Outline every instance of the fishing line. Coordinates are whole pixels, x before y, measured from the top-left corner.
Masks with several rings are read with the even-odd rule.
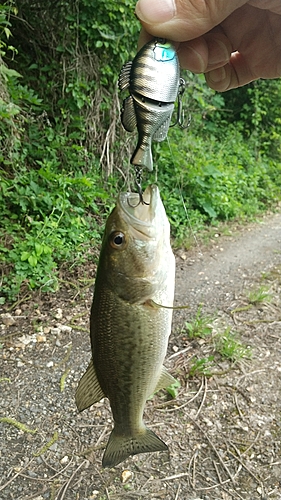
[[[196,236],[196,234],[193,229],[191,222],[191,220],[188,213],[185,202],[183,197],[182,188],[178,182],[177,186],[180,192],[181,200],[186,216],[189,229],[192,236],[194,240],[199,253],[200,258],[203,254],[200,243]],[[173,158],[171,146],[169,137],[167,137],[167,141],[171,157],[172,163],[175,170],[175,164]]]

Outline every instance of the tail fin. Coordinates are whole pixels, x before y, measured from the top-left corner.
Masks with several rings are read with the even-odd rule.
[[[159,451],[168,451],[167,445],[152,431],[146,428],[134,437],[130,436],[119,435],[114,427],[109,438],[102,462],[103,467],[114,467],[126,459],[131,455],[135,455],[141,453],[145,453]]]
[[[152,144],[143,142],[143,143],[137,145],[137,146],[132,156],[131,160],[131,164],[144,168],[144,167],[148,169],[149,171],[153,171],[153,162],[151,149],[151,145]]]

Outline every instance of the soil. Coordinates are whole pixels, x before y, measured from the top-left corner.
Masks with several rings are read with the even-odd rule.
[[[93,285],[89,286],[95,272],[94,263],[73,282],[64,275],[65,283],[56,294],[34,294],[31,298],[23,297],[12,309],[4,306],[1,312],[2,327],[0,343],[1,368],[0,461],[0,499],[11,500],[113,500],[121,499],[214,500],[281,500],[281,213],[274,213],[242,228],[231,226],[225,235],[214,229],[213,238],[205,245],[198,243],[191,251],[177,250],[176,305],[187,304],[189,308],[175,311],[166,364],[169,370],[182,384],[174,400],[166,391],[161,391],[148,401],[145,412],[145,422],[169,445],[169,453],[144,454],[132,457],[115,468],[102,470],[101,457],[113,424],[108,400],[104,400],[78,415],[74,401],[75,388],[91,357],[88,327]],[[233,340],[232,345],[222,349],[217,339]]]

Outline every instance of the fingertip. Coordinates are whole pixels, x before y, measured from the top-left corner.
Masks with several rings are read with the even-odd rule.
[[[181,67],[195,73],[203,73],[206,71],[208,56],[208,50],[205,42],[203,38],[199,38],[188,42],[184,42],[180,43],[178,50],[178,55]]]
[[[216,84],[221,82],[225,80],[226,76],[226,72],[224,67],[219,67],[208,72],[206,75],[208,78],[209,82]]]
[[[212,22],[209,20],[202,19],[199,8],[190,6],[188,1],[178,0],[138,0],[135,9],[135,14],[140,21],[144,29],[153,36],[158,36],[178,42],[183,42],[197,37],[212,28]]]
[[[139,20],[147,24],[151,25],[164,23],[168,22],[172,20],[176,13],[176,8],[174,0],[138,0],[136,5],[135,12]]]
[[[231,70],[230,66],[231,65],[227,64],[223,66],[212,70],[206,73],[205,76],[206,82],[210,88],[214,90],[219,92],[223,92],[229,90],[238,86],[234,81]]]
[[[229,39],[222,33],[216,32],[215,31],[204,35],[204,39],[207,45],[208,49],[208,65],[205,71],[210,71],[219,67],[226,65],[229,61],[231,56],[232,50],[232,45]]]

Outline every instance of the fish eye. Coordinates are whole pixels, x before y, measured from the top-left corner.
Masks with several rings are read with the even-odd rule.
[[[124,233],[123,233],[120,231],[116,231],[110,234],[110,244],[113,248],[118,249],[122,249],[125,247],[126,243],[126,239]]]

